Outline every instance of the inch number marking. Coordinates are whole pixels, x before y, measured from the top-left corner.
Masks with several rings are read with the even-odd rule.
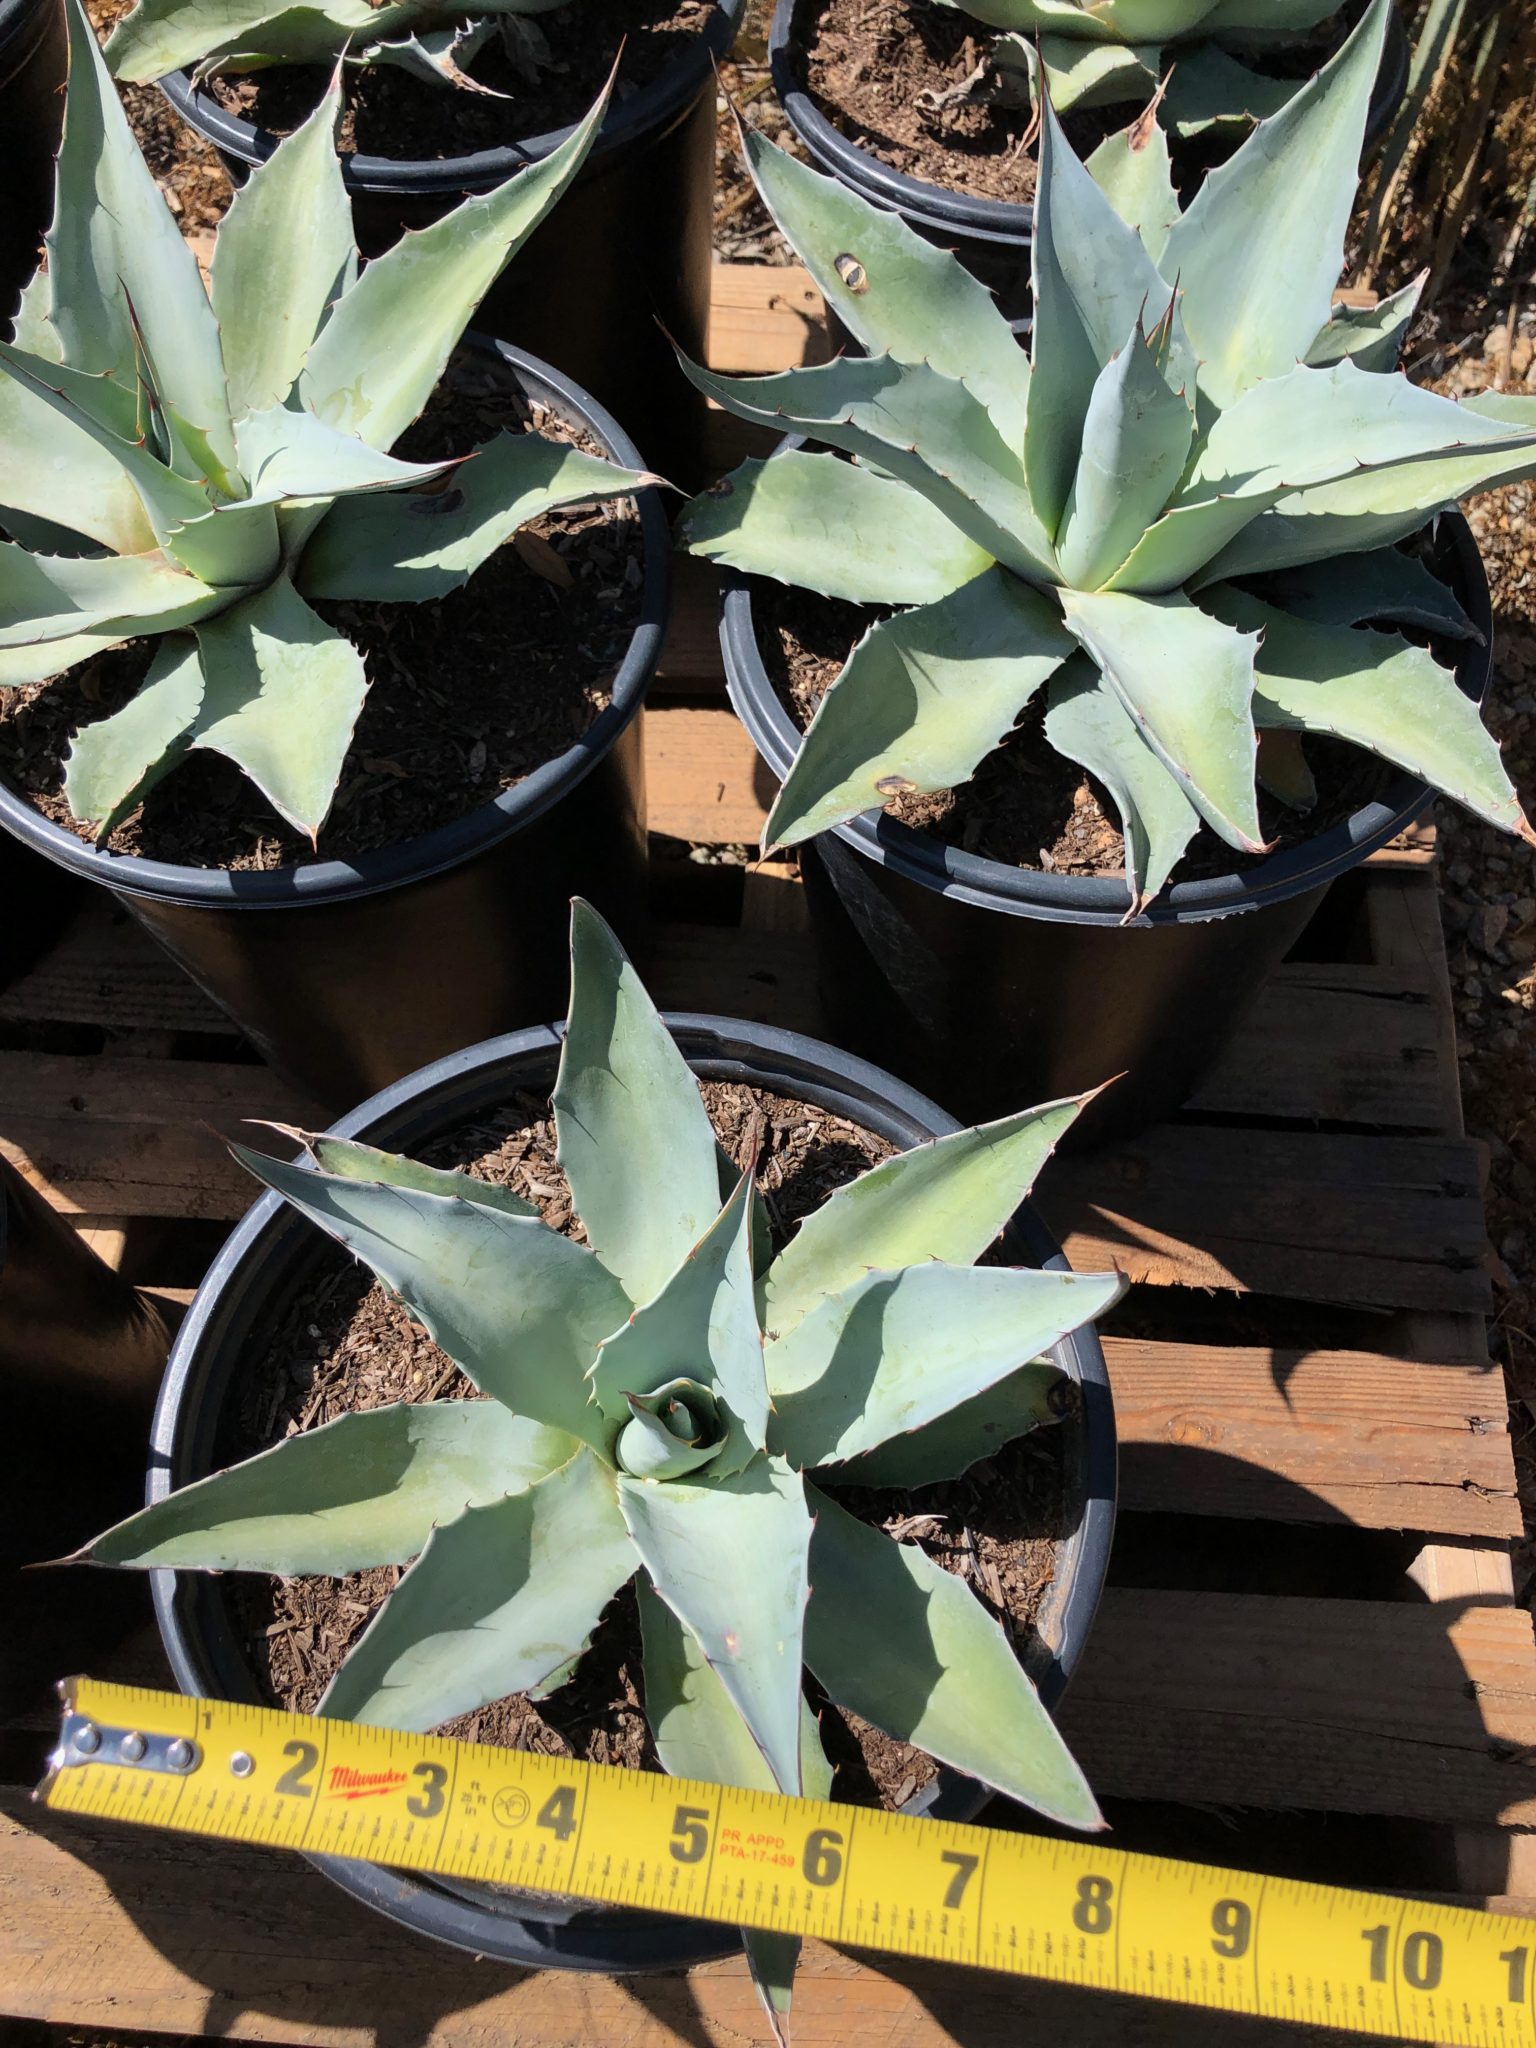
[[[1099,1935],[1109,1932],[1113,1923],[1112,1904],[1114,1883],[1101,1875],[1088,1875],[1079,1881],[1072,1913],[1073,1924],[1083,1933]]]
[[[708,1829],[709,1813],[707,1809],[679,1805],[676,1809],[672,1826],[672,1839],[669,1845],[672,1857],[680,1863],[690,1864],[702,1861],[708,1850]]]
[[[276,1794],[309,1798],[313,1797],[313,1786],[307,1782],[318,1766],[320,1759],[320,1750],[315,1744],[302,1740],[292,1740],[283,1745],[283,1757],[294,1759],[289,1769],[280,1776],[275,1787]]]
[[[802,1861],[802,1873],[809,1884],[821,1887],[832,1886],[841,1874],[843,1863],[842,1851],[843,1835],[834,1829],[819,1828],[811,1831],[806,1840]]]
[[[1229,1898],[1219,1901],[1213,1909],[1211,1919],[1213,1933],[1211,1945],[1216,1955],[1228,1959],[1239,1959],[1248,1952],[1252,1933],[1252,1910],[1244,1901]]]
[[[969,1881],[980,1864],[980,1855],[958,1851],[946,1851],[941,1853],[940,1862],[952,1867],[954,1872],[949,1881],[943,1902],[946,1909],[960,1908]]]
[[[1399,1966],[1404,1980],[1412,1990],[1433,1991],[1440,1984],[1443,1968],[1443,1946],[1440,1936],[1423,1930],[1409,1934],[1403,1941]],[[1371,1982],[1386,1983],[1389,1975],[1390,1929],[1385,1923],[1376,1927],[1361,1931],[1361,1938],[1369,1945]],[[1524,1951],[1511,1951],[1522,1956]]]
[[[562,1785],[554,1790],[541,1808],[536,1818],[536,1825],[549,1829],[562,1844],[576,1831],[576,1791],[574,1786]]]
[[[1523,1945],[1500,1953],[1498,1960],[1506,1965],[1508,1972],[1508,1999],[1510,2003],[1523,2004],[1525,2000],[1528,1956],[1528,1949]]]
[[[445,1788],[448,1781],[448,1771],[442,1764],[423,1760],[415,1765],[412,1775],[423,1782],[421,1790],[406,1799],[406,1808],[414,1817],[431,1818],[442,1812],[445,1802]]]

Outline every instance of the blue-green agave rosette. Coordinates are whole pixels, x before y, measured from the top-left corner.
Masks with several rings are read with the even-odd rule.
[[[631,494],[650,479],[538,434],[505,432],[459,459],[419,465],[388,453],[425,406],[486,289],[574,178],[597,132],[607,94],[554,154],[360,267],[335,141],[339,87],[239,190],[218,234],[208,287],[141,157],[79,1],[69,0],[70,76],[47,261],[26,291],[14,343],[0,342],[0,531],[0,686],[36,682],[131,638],[156,643],[147,677],[128,704],[75,736],[64,790],[76,819],[97,822],[101,839],[194,749],[212,749],[232,759],[292,827],[314,839],[326,817],[368,684],[359,652],[312,608],[316,600],[425,601],[448,595],[524,522],[560,505]]]
[[[1536,472],[1536,400],[1497,397],[1456,403],[1414,386],[1395,367],[1418,287],[1362,312],[1333,305],[1389,0],[1374,0],[1343,50],[1179,209],[1161,130],[1143,121],[1081,164],[1046,107],[1033,253],[1035,320],[1027,354],[979,283],[899,221],[751,134],[745,141],[762,196],[839,317],[870,353],[773,376],[727,378],[686,364],[696,385],[735,413],[836,449],[750,461],[684,509],[682,544],[720,563],[857,603],[902,607],[866,632],[820,705],[768,819],[765,844],[792,844],[882,804],[894,792],[943,790],[965,781],[1031,702],[1043,702],[1047,741],[1103,783],[1122,817],[1132,913],[1160,892],[1202,820],[1234,849],[1262,852],[1257,782],[1303,810],[1314,796],[1302,745],[1307,732],[1339,736],[1411,772],[1505,831],[1532,836],[1495,744],[1447,667],[1391,626],[1400,622],[1451,639],[1475,633],[1455,598],[1401,545],[1465,494]]]
[[[329,1684],[321,1714],[421,1731],[511,1693],[554,1688],[569,1676],[612,1596],[636,1578],[642,1627],[645,1710],[663,1767],[680,1776],[825,1797],[831,1776],[802,1686],[806,1668],[837,1705],[1062,1823],[1098,1827],[1094,1798],[1001,1629],[960,1581],[923,1553],[854,1518],[826,1488],[842,1482],[906,1487],[951,1477],[1055,1414],[1062,1375],[1040,1355],[1119,1297],[1121,1278],[974,1264],[995,1241],[1081,1105],[1059,1101],[895,1155],[833,1194],[772,1257],[752,1181],[723,1159],[693,1076],[607,926],[581,902],[573,906],[571,1014],[553,1100],[560,1156],[588,1242],[561,1235],[508,1190],[333,1137],[306,1137],[304,1164],[239,1152],[252,1172],[368,1264],[488,1399],[397,1405],[346,1416],[186,1488],[118,1525],[78,1554],[101,1566],[335,1574],[415,1560]],[[797,1943],[749,1931],[745,1943],[770,2013],[786,2014]]]

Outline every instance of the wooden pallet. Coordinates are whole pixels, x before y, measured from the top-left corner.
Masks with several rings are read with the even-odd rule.
[[[1476,1148],[1465,1136],[1428,833],[1391,848],[1344,889],[1323,943],[1299,948],[1185,1116],[1094,1160],[1057,1162],[1042,1196],[1077,1265],[1119,1264],[1137,1282],[1107,1341],[1122,1442],[1122,1516],[1109,1592],[1063,1719],[1125,1843],[1254,1867],[1398,1888],[1510,1897],[1536,1891],[1525,1856],[1536,1821],[1536,1657],[1528,1614],[1514,1604],[1507,1545],[1521,1528],[1502,1379],[1483,1341],[1492,1285]],[[64,2023],[348,2047],[369,2040],[475,2048],[482,2042],[730,2043],[763,2035],[741,1966],[731,1961],[675,1978],[616,1981],[518,1973],[432,1948],[371,1917],[294,1859],[53,1821],[13,1794],[0,1803],[0,2013]],[[0,1004],[0,1148],[136,1282],[183,1300],[250,1190],[220,1142],[244,1116],[301,1120],[306,1111],[132,925],[99,904]],[[818,1029],[801,891],[790,865],[749,867],[720,849],[755,842],[770,790],[722,695],[710,579],[685,563],[679,612],[645,735],[662,925],[650,980],[662,1002]],[[1073,2044],[1333,2041],[1337,2038],[812,1948],[797,2004],[799,2042],[1008,2044],[1042,2024]],[[720,271],[713,355],[722,368],[768,369],[824,353],[819,301],[803,272]],[[98,1660],[101,1673],[167,1683],[137,1585],[119,1581],[122,1644]],[[15,1760],[45,1723],[41,1704],[0,1735]],[[722,457],[743,446],[729,422]]]

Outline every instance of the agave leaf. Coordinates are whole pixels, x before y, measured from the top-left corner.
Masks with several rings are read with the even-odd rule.
[[[1403,465],[1436,464],[1459,449],[1497,451],[1522,448],[1536,461],[1536,417],[1529,430],[1470,414],[1466,407],[1412,384],[1403,376],[1370,373],[1348,358],[1322,369],[1300,365],[1245,392],[1213,424],[1178,501],[1184,505],[1231,494],[1292,493],[1340,479],[1359,484],[1367,475],[1387,491],[1389,474]]]
[[[1336,11],[1335,0],[1216,0],[1202,23],[1202,32],[1213,36],[1237,33],[1247,36],[1256,34],[1273,41],[1285,41],[1325,20]]]
[[[882,803],[891,793],[948,788],[968,778],[983,755],[1002,741],[1025,703],[1073,648],[1050,602],[1021,581],[994,567],[947,598],[878,623],[856,645],[839,677],[823,699],[776,799],[764,832],[764,845],[792,844]]]
[[[277,1126],[302,1143],[312,1160],[322,1171],[343,1178],[406,1188],[421,1192],[455,1197],[516,1218],[538,1220],[539,1210],[504,1185],[488,1182],[470,1173],[437,1168],[350,1139],[293,1131]]]
[[[818,1487],[806,1487],[816,1519],[812,1547],[813,1593],[805,1621],[805,1657],[816,1678],[837,1704],[1058,1822],[1086,1830],[1103,1824],[1086,1781],[1000,1629],[961,1582],[918,1550],[859,1523]]]
[[[515,1413],[559,1429],[605,1450],[614,1430],[589,1400],[584,1375],[601,1339],[627,1314],[629,1305],[618,1283],[587,1248],[538,1223],[472,1203],[401,1187],[359,1182],[233,1147],[235,1155],[250,1171],[358,1257],[401,1299],[477,1386]]]
[[[679,519],[677,537],[687,551],[740,570],[855,603],[922,605],[946,596],[990,568],[992,558],[914,488],[835,455],[790,451],[768,460],[751,459],[686,505]]]
[[[428,601],[457,590],[494,550],[531,519],[560,506],[626,496],[657,480],[533,433],[503,432],[459,463],[448,486],[430,493],[400,493],[339,501],[319,525],[303,554],[297,582],[307,596],[365,601]]]
[[[207,687],[190,744],[226,755],[254,782],[281,817],[315,840],[324,821],[367,688],[361,657],[350,643],[309,608],[284,576],[277,578],[246,600],[199,623],[195,630]]]
[[[770,1340],[781,1339],[819,1302],[852,1286],[872,1267],[895,1270],[933,1260],[968,1267],[994,1242],[1026,1197],[1054,1150],[1090,1096],[1053,1102],[931,1141],[894,1155],[834,1192],[806,1218],[772,1265],[762,1283],[762,1315]]]
[[[1529,394],[1486,391],[1461,400],[1462,409],[1478,417],[1509,424],[1528,432],[1536,432],[1536,397]]]
[[[613,1472],[583,1447],[565,1464],[520,1492],[466,1511],[433,1531],[424,1549],[346,1658],[316,1710],[329,1717],[418,1732],[544,1681],[585,1644],[607,1603],[633,1573],[637,1561],[617,1507]]]
[[[646,1715],[663,1768],[673,1776],[770,1792],[779,1789],[762,1751],[697,1641],[641,1574],[636,1583],[642,1634]],[[832,1773],[822,1748],[816,1716],[802,1697],[800,1720],[800,1792],[808,1798],[826,1798],[830,1792]]]
[[[132,387],[125,389],[109,375],[88,373],[36,357],[0,340],[0,363],[12,378],[61,418],[90,438],[130,480],[150,521],[155,539],[163,544],[179,524],[204,517],[211,507],[206,490],[176,474],[156,457],[140,438]],[[64,508],[44,503],[35,507],[46,516],[55,516]]]
[[[1302,812],[1310,811],[1317,802],[1317,786],[1307,761],[1302,733],[1296,729],[1271,726],[1259,730],[1257,773],[1260,786],[1293,809]]]
[[[210,277],[211,302],[218,321],[231,405],[236,419],[281,404],[291,392],[329,307],[346,283],[356,255],[351,210],[334,141],[341,95],[335,84],[308,118],[238,190],[219,228]],[[176,22],[195,11],[181,2],[172,11]]]
[[[1156,755],[1122,701],[1107,687],[1086,656],[1064,665],[1050,684],[1045,723],[1046,737],[1057,752],[1078,763],[1105,785],[1119,814],[1124,841],[1127,880],[1133,916],[1161,892],[1200,824],[1199,815],[1178,781]]]
[[[309,412],[278,405],[240,419],[235,431],[241,469],[249,484],[252,501],[266,503],[324,501],[349,495],[420,487],[455,470],[460,457],[426,463],[403,462],[356,437],[335,431]]]
[[[5,450],[5,462],[0,467],[0,522],[19,540],[26,539],[16,514],[53,522],[124,555],[136,555],[156,547],[156,532],[130,479],[109,448],[0,365],[0,444]]]
[[[979,19],[1002,29],[1042,35],[1054,34],[1101,42],[1128,42],[1169,39],[1190,32],[1210,13],[1217,0],[1088,0],[992,0],[982,0],[978,9],[966,8]]]
[[[1259,125],[1232,160],[1211,172],[1170,234],[1161,259],[1163,273],[1180,278],[1184,324],[1201,362],[1199,388],[1223,407],[1262,379],[1281,375],[1303,356],[1329,319],[1333,291],[1343,266],[1344,240],[1355,193],[1362,141],[1386,26],[1389,0],[1372,0],[1364,16],[1339,53],[1277,113]]]
[[[1169,231],[1181,212],[1173,183],[1168,143],[1154,106],[1123,130],[1105,139],[1087,160],[1087,170],[1123,220],[1138,232],[1149,255],[1155,264],[1161,256]]]
[[[1241,529],[1200,572],[1201,583],[1228,580],[1391,546],[1419,532],[1433,514],[1452,506],[1464,497],[1536,474],[1536,438],[1514,437],[1364,472],[1286,494],[1268,510]]]
[[[990,414],[1009,446],[1022,448],[1029,389],[1029,362],[987,289],[948,252],[923,239],[896,214],[871,204],[847,187],[790,156],[752,128],[742,130],[742,141],[756,186],[766,206],[842,323],[872,354],[887,353],[904,362],[926,362],[943,375],[964,380]]]
[[[0,542],[0,647],[19,646],[91,630],[121,619],[128,621],[125,638],[150,620],[170,616],[178,621],[189,607],[219,604],[227,600],[155,552],[136,556],[56,557],[35,554],[12,543]]]
[[[53,641],[0,649],[0,688],[44,680],[121,643],[128,630],[114,625],[103,629],[84,632]]]
[[[1034,1360],[920,1429],[891,1438],[867,1454],[845,1462],[826,1476],[839,1484],[910,1490],[958,1477],[1023,1434],[1058,1421],[1066,1375],[1047,1360]]]
[[[446,28],[368,44],[348,59],[363,64],[389,64],[435,84],[447,83],[461,90],[506,100],[513,96],[496,91],[472,78],[465,68],[497,33],[497,24],[490,14]]]
[[[148,351],[181,411],[205,433],[227,469],[235,466],[234,440],[218,328],[196,263],[135,143],[80,0],[65,0],[69,42],[69,87],[56,178],[55,219],[46,239],[51,288],[50,318],[67,362],[83,372],[111,373],[132,390],[138,361],[134,313]]]
[[[710,1465],[711,1478],[724,1478],[744,1468],[764,1446],[769,1406],[761,1337],[755,1311],[750,1246],[752,1171],[748,1170],[708,1231],[664,1285],[603,1343],[590,1374],[593,1397],[605,1415],[627,1421],[630,1411],[629,1395],[649,1395],[681,1372],[703,1384],[716,1398],[727,1417],[727,1436]]]
[[[1083,425],[1081,452],[1056,543],[1065,580],[1081,589],[1096,589],[1123,565],[1148,526],[1159,517],[1184,468],[1193,432],[1193,418],[1183,398],[1168,388],[1137,320],[1119,354],[1101,371],[1091,395]]]
[[[590,1245],[633,1302],[648,1301],[661,1293],[716,1222],[723,1206],[715,1137],[696,1082],[631,963],[599,914],[580,898],[572,900],[570,1016],[552,1100],[561,1162]],[[665,1371],[649,1382],[613,1388],[603,1407],[616,1420],[625,1418],[623,1391],[647,1392],[672,1374]],[[616,1170],[615,1162],[666,1161],[665,1175]]]
[[[1277,114],[1298,89],[1297,81],[1256,72],[1239,61],[1212,40],[1179,52],[1168,80],[1165,102],[1169,123],[1180,136],[1191,137],[1216,127],[1239,126]]]
[[[1065,592],[1062,605],[1067,622],[1153,750],[1209,824],[1229,843],[1248,851],[1263,851],[1254,780],[1256,745],[1252,714],[1255,639],[1234,631],[1199,610],[1181,594],[1147,597],[1107,593]]]
[[[844,358],[819,366],[763,376],[734,377],[715,374],[679,356],[684,371],[699,390],[738,416],[786,431],[799,427],[817,440],[858,457],[916,489],[975,544],[1022,576],[1051,581],[1053,556],[1029,496],[1022,462],[968,386],[921,363],[904,365],[891,356]]]
[[[1048,101],[1059,115],[1143,98],[1155,88],[1163,62],[1159,44],[1144,42],[1120,44],[1091,43],[1078,38],[1050,34],[1039,39],[1038,62],[1044,68]],[[1040,97],[1035,80],[1034,45],[1014,35],[994,46],[993,59],[1003,70],[1027,69],[1032,81],[1032,97]]]
[[[1419,559],[1394,547],[1336,558],[1279,574],[1269,581],[1263,594],[1284,612],[1325,625],[1352,626],[1375,620],[1414,625],[1455,638],[1481,641],[1482,636],[1453,593]]]
[[[571,1459],[580,1446],[570,1436],[512,1415],[495,1402],[449,1401],[390,1405],[343,1416],[318,1428],[300,1432],[261,1454],[186,1487],[129,1517],[77,1553],[78,1561],[146,1569],[166,1567],[336,1576],[368,1567],[403,1563],[419,1554],[436,1526],[456,1519],[466,1506],[479,1506],[522,1491]]]
[[[204,680],[195,642],[188,634],[170,633],[160,641],[147,674],[132,698],[115,713],[78,729],[73,739],[65,773],[65,793],[73,817],[98,823],[97,844],[105,842],[117,826],[184,757],[204,695]]]
[[[1407,286],[1367,309],[1338,304],[1333,307],[1329,321],[1305,353],[1304,361],[1312,367],[1322,367],[1349,358],[1366,371],[1388,374],[1398,368],[1405,336],[1413,320],[1430,273],[1426,268]]]
[[[298,388],[305,404],[339,431],[356,434],[376,448],[389,448],[425,405],[480,301],[511,256],[543,220],[579,172],[608,105],[611,80],[587,115],[548,157],[515,174],[487,195],[471,195],[430,227],[408,233],[388,251],[367,264],[357,282],[341,297],[310,351]]]
[[[1256,666],[1254,717],[1265,725],[1327,733],[1349,740],[1419,776],[1498,828],[1530,838],[1531,832],[1502,763],[1497,742],[1483,725],[1478,706],[1458,689],[1453,672],[1441,667],[1427,650],[1409,644],[1399,636],[1296,619],[1242,593],[1218,586],[1202,594],[1202,604],[1246,630],[1262,630],[1264,636]]]
[[[794,1794],[801,1782],[801,1650],[811,1526],[802,1480],[779,1460],[761,1457],[728,1478],[707,1474],[671,1482],[642,1481],[618,1474],[619,1502],[633,1542],[657,1594],[688,1629],[757,1744],[778,1787]],[[741,1561],[746,1568],[701,1570],[701,1559]]]
[[[1031,404],[1024,455],[1031,497],[1049,535],[1058,533],[1075,476],[1087,413],[1100,372],[1123,347],[1128,332],[1169,319],[1171,340],[1179,325],[1172,295],[1135,230],[1128,225],[1071,150],[1048,103],[1043,103],[1033,254],[1034,323]],[[1195,377],[1179,336],[1163,372],[1169,385],[1193,395]]]
[[[778,2048],[789,2048],[788,2024],[792,2006],[793,1984],[801,1949],[799,1937],[744,1927],[741,1931],[750,1977],[773,2031]]]
[[[851,1459],[924,1426],[1001,1381],[1084,1322],[1111,1306],[1125,1288],[1121,1276],[931,1263],[898,1271],[870,1271],[842,1292],[824,1299],[764,1352],[773,1409],[768,1434],[771,1450],[801,1470]]]
[[[1119,569],[1108,580],[1107,589],[1153,595],[1175,592],[1242,535],[1251,522],[1258,521],[1284,494],[1279,486],[1266,491],[1235,488],[1225,495],[1171,508],[1150,525]]]
[[[219,59],[217,69],[232,68],[221,60],[281,22],[284,33],[277,46],[287,52],[288,62],[319,61],[341,49],[350,35],[376,31],[379,11],[362,0],[311,0],[306,6],[280,9],[282,0],[141,0],[114,29],[105,47],[105,60],[116,78],[130,82],[153,82],[178,69],[197,67],[209,59]]]

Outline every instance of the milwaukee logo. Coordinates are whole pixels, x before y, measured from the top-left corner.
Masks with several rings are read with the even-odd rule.
[[[328,1791],[332,1796],[354,1799],[387,1794],[407,1783],[406,1773],[392,1769],[375,1772],[367,1772],[344,1766],[335,1766],[330,1770]]]

